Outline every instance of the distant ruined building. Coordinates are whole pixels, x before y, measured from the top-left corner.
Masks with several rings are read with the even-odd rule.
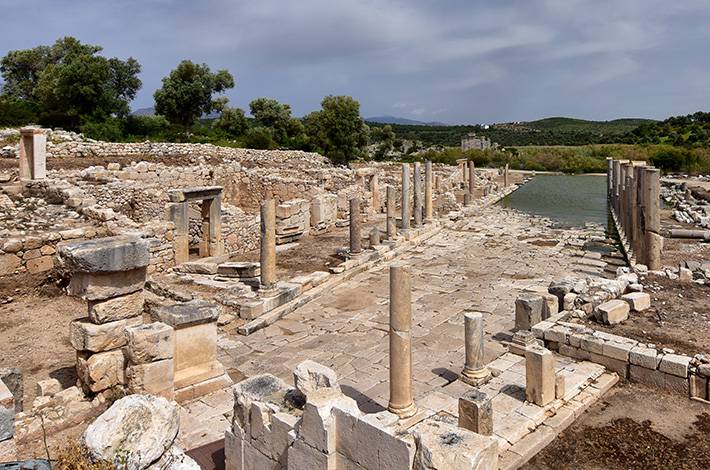
[[[461,142],[461,147],[462,151],[465,151],[473,149],[485,150],[486,149],[498,149],[498,144],[493,142],[485,136],[480,137],[472,132],[462,137]]]

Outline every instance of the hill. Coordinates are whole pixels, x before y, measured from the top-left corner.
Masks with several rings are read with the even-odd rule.
[[[398,117],[392,116],[378,116],[374,117],[371,117],[363,119],[368,123],[387,124],[411,125],[422,126],[445,126],[445,124],[440,122],[427,122]]]

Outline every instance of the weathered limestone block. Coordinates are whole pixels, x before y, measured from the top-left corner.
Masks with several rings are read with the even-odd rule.
[[[276,206],[276,240],[277,244],[281,244],[295,241],[309,231],[311,218],[309,201],[302,199],[295,199]]]
[[[134,326],[126,329],[127,345],[127,355],[129,360],[134,364],[141,364],[173,358],[174,350],[174,331],[172,327],[161,322],[154,322],[149,324]]]
[[[59,254],[68,270],[87,273],[128,271],[148,266],[150,262],[150,255],[147,242],[140,238],[128,236],[117,236],[63,244],[59,246]]]
[[[690,357],[676,354],[665,354],[661,359],[657,370],[679,377],[684,378],[688,377],[688,370],[691,359]]]
[[[630,311],[629,304],[625,300],[614,299],[599,305],[596,310],[597,318],[601,321],[608,324],[617,324],[627,319]]]
[[[98,392],[108,389],[117,385],[122,385],[126,383],[125,376],[125,362],[122,350],[115,350],[96,354],[92,354],[81,352],[77,352],[77,374],[82,384],[92,392]]]
[[[493,410],[491,400],[486,394],[475,389],[472,389],[459,398],[458,407],[459,420],[458,421],[458,426],[464,429],[483,435],[490,436],[493,432]]]
[[[552,352],[544,348],[538,346],[534,346],[527,349],[525,353],[526,363],[526,400],[534,403],[539,406],[544,406],[555,399],[555,361]]]
[[[51,379],[42,380],[38,381],[36,385],[36,396],[41,397],[50,396],[50,397],[61,391],[62,389],[61,383],[56,379],[50,378]]]
[[[87,351],[98,352],[107,351],[121,347],[127,344],[127,340],[125,332],[127,325],[127,320],[122,320],[101,324],[95,324],[87,320],[75,320],[70,323],[70,341],[73,347],[78,351]]]
[[[547,293],[543,293],[542,296],[544,301],[542,319],[544,320],[548,318],[553,315],[556,315],[560,310],[560,305],[562,305],[559,301],[558,297],[555,295]]]
[[[335,194],[328,193],[317,196],[311,201],[310,208],[310,223],[311,227],[321,230],[336,223],[337,217],[337,206],[338,200]]]
[[[77,272],[72,277],[69,286],[69,293],[75,296],[89,301],[104,300],[115,297],[136,292],[142,290],[144,286],[147,274],[146,267],[125,271],[106,273],[89,273]]]
[[[622,295],[621,300],[627,302],[631,310],[639,312],[650,308],[651,304],[651,299],[649,293],[637,292],[633,292],[626,294]]]
[[[335,407],[333,411],[335,418],[338,435],[337,442],[337,452],[341,454],[351,462],[360,466],[355,468],[375,469],[407,470],[411,469],[416,449],[413,436],[402,433],[396,426],[399,419],[397,415],[387,411],[359,416]]]
[[[417,470],[430,470],[441,469],[462,470],[466,469],[483,470],[498,470],[498,442],[493,438],[480,435],[444,422],[435,420],[430,418],[414,426],[410,431],[414,436],[417,450],[412,469]]]
[[[337,424],[332,410],[336,408],[353,416],[359,416],[360,414],[357,404],[353,399],[342,394],[339,390],[331,389],[320,389],[309,394],[307,402],[304,407],[303,416],[299,430],[298,437],[311,447],[327,454],[335,453],[338,434]]]
[[[296,366],[293,372],[294,376],[294,383],[296,388],[304,394],[307,395],[317,390],[326,388],[340,390],[336,374],[333,370],[320,364],[310,360],[305,360]]]
[[[0,381],[0,441],[4,441],[13,437],[15,428],[15,409],[14,396],[4,382]]]
[[[0,276],[5,276],[13,274],[22,266],[22,259],[14,254],[4,254],[0,256]]]
[[[138,291],[131,294],[124,295],[106,300],[102,301],[89,301],[89,317],[92,322],[99,324],[111,322],[141,316],[143,312],[145,298],[143,291]]]
[[[338,466],[336,453],[324,453],[308,445],[301,440],[296,440],[292,447],[288,448],[288,470],[311,469],[322,469],[326,470],[331,469],[335,470],[343,467]]]
[[[543,309],[545,304],[545,300],[541,295],[532,293],[521,293],[515,301],[515,326],[516,330],[528,330],[533,326],[543,320]]]
[[[146,395],[130,395],[117,401],[87,428],[82,439],[94,459],[106,460],[115,464],[117,468],[144,469],[162,457],[165,452],[172,446],[179,430],[179,414],[176,406],[164,398]]]
[[[257,262],[227,262],[218,265],[217,272],[218,275],[226,277],[243,278],[258,278],[260,275],[260,264]]]
[[[126,371],[126,377],[128,388],[131,393],[138,393],[161,396],[169,400],[174,400],[174,365],[172,359],[165,359],[154,362],[139,364],[133,364],[128,367]]]
[[[24,392],[22,371],[18,368],[0,368],[0,379],[8,388],[14,397],[15,405],[15,412],[18,413],[23,411],[23,400]]]

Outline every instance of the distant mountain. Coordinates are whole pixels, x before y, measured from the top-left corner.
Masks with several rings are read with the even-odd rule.
[[[132,112],[131,114],[137,116],[151,116],[155,115],[155,108],[153,107],[148,107],[146,108],[140,108]]]
[[[591,132],[620,134],[629,132],[641,125],[657,122],[651,119],[631,118],[624,118],[607,121],[594,121],[564,117],[551,117],[534,121],[522,122],[517,125],[538,130],[551,130],[559,132],[577,132],[582,131]]]
[[[429,126],[443,126],[446,124],[439,122],[427,122],[398,117],[390,116],[377,116],[375,117],[364,118],[366,122],[385,124],[412,125]]]

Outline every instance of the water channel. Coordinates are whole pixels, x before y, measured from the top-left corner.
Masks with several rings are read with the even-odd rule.
[[[606,176],[596,175],[537,175],[529,182],[502,200],[499,204],[504,207],[511,208],[534,215],[546,217],[554,221],[561,227],[583,227],[589,223],[601,226],[608,231],[608,219],[606,185]]]

